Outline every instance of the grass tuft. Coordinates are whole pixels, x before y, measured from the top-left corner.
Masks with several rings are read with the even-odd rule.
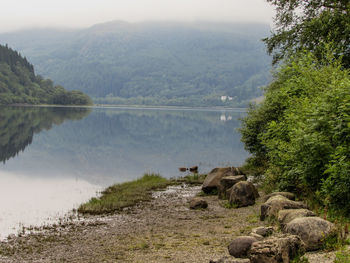
[[[348,249],[344,247],[344,248],[341,249],[341,251],[339,251],[336,253],[336,257],[334,263],[349,263],[350,261],[350,249]]]
[[[173,183],[167,179],[162,177],[158,174],[145,174],[144,176],[138,179],[133,181],[120,184],[116,184],[105,189],[100,197],[91,199],[87,203],[83,204],[78,208],[78,212],[85,214],[106,214],[114,212],[122,209],[126,207],[132,206],[142,201],[147,201],[151,200],[152,196],[151,190],[162,189]]]
[[[184,183],[192,185],[199,185],[203,184],[204,181],[207,175],[208,174],[203,174],[194,173],[175,179],[175,181],[179,183]]]

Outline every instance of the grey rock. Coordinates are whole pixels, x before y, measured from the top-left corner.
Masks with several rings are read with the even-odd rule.
[[[236,238],[228,245],[229,254],[237,258],[242,258],[247,257],[247,256],[252,244],[255,242],[257,242],[257,239],[253,237],[249,236],[241,236]]]
[[[304,245],[300,237],[292,235],[294,236],[278,237],[270,238],[263,241],[254,242],[251,247],[249,253],[249,257],[252,263],[281,263],[279,262],[288,263],[296,256],[304,253]]]
[[[190,202],[190,209],[204,209],[208,207],[208,203],[203,199],[199,198],[193,198]]]
[[[238,175],[234,176],[227,176],[223,177],[220,181],[221,184],[227,189],[231,187],[237,183],[241,181],[246,181],[247,179],[245,175]]]
[[[218,190],[220,183],[221,178],[228,176],[232,176],[239,175],[238,173],[241,172],[238,168],[234,167],[225,167],[223,168],[214,168],[207,176],[203,183],[202,188],[203,192],[204,192],[208,194],[212,193]]]
[[[250,182],[244,181],[242,181],[237,183],[232,187],[230,192],[229,201],[231,205],[234,204],[238,206],[236,207],[242,207],[252,205],[256,204],[255,203],[255,199],[260,196],[259,195],[257,190],[254,185]]]
[[[264,237],[266,237],[272,234],[274,230],[273,227],[258,227],[253,229],[252,228],[252,233],[254,233]]]
[[[265,202],[270,198],[274,196],[279,195],[286,197],[286,198],[294,201],[295,199],[295,195],[294,193],[286,192],[275,192],[271,193],[267,195],[263,198],[263,202]]]
[[[218,186],[218,195],[220,199],[228,199],[229,197],[229,195],[227,191],[229,189],[237,183],[241,181],[246,181],[246,179],[247,179],[245,175],[237,175],[235,176],[226,176],[222,178],[221,178],[220,182]]]
[[[260,219],[264,221],[266,217],[273,217],[277,218],[278,214],[279,211],[283,209],[294,209],[307,208],[307,207],[304,203],[300,202],[293,201],[281,195],[277,195],[268,199],[265,203],[261,205],[261,212]]]
[[[318,217],[301,217],[293,220],[286,225],[283,231],[290,234],[297,235],[302,239],[305,244],[305,247],[307,251],[317,250],[321,247],[325,238],[331,234],[333,234],[335,230],[334,224],[328,221]]]
[[[278,222],[280,223],[281,229],[284,229],[285,225],[290,222],[296,218],[303,217],[310,217],[315,216],[317,215],[313,212],[307,209],[283,209],[278,212]]]
[[[265,238],[264,237],[258,234],[252,232],[252,233],[249,234],[249,236],[254,237],[257,241],[261,241]]]

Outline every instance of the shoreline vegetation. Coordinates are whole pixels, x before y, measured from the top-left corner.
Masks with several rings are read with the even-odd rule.
[[[122,210],[124,208],[138,204],[140,202],[150,201],[152,198],[152,191],[158,190],[162,190],[171,185],[178,185],[183,183],[192,184],[202,184],[206,175],[196,175],[198,174],[189,175],[176,179],[167,179],[157,174],[144,174],[144,176],[136,180],[120,184],[116,184],[109,187],[102,191],[101,196],[96,198],[93,198],[89,201],[79,206],[78,213],[95,215],[102,214],[107,214]]]

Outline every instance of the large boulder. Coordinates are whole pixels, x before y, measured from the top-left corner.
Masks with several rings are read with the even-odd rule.
[[[237,183],[241,181],[246,181],[247,179],[245,175],[237,175],[235,176],[228,176],[222,177],[218,186],[218,194],[219,198],[224,199],[228,199],[229,197],[228,192],[227,190],[229,189]]]
[[[317,215],[313,212],[307,209],[283,209],[278,212],[278,221],[282,229],[284,229],[285,225],[290,222],[296,218],[303,217],[310,217],[315,216]]]
[[[193,198],[190,202],[189,206],[191,210],[192,209],[204,209],[208,207],[208,204],[204,199],[200,198]]]
[[[215,168],[208,174],[203,183],[202,188],[203,192],[207,193],[208,194],[212,193],[218,190],[218,187],[222,178],[228,176],[235,176],[240,174],[241,172],[239,168],[233,167],[226,167],[222,168]]]
[[[294,193],[286,192],[274,192],[272,193],[271,193],[267,195],[263,198],[263,202],[265,202],[270,198],[277,195],[281,195],[287,198],[288,199],[289,199],[294,201],[295,199],[295,195]]]
[[[266,217],[273,217],[277,218],[278,214],[279,211],[283,209],[294,209],[307,208],[307,207],[304,203],[300,202],[293,201],[281,195],[277,195],[268,199],[265,203],[261,205],[261,212],[260,219],[264,221]]]
[[[231,189],[229,197],[229,202],[231,205],[235,205],[238,207],[242,207],[252,205],[256,204],[255,203],[255,199],[259,197],[258,191],[252,183],[247,181],[242,181],[237,183],[231,188]]]
[[[248,256],[248,253],[253,243],[258,241],[257,239],[251,236],[241,236],[236,238],[229,244],[228,249],[230,255],[235,257],[238,258],[243,258]]]
[[[249,253],[249,257],[252,263],[278,263],[282,262],[284,263],[288,263],[296,256],[304,253],[304,245],[302,241],[298,236],[293,235],[291,236],[270,238],[263,241],[254,242],[251,247]]]
[[[283,231],[290,234],[297,235],[302,239],[305,244],[306,251],[316,250],[322,247],[323,242],[327,236],[333,234],[335,229],[334,225],[330,222],[321,218],[317,217],[301,217],[293,220],[286,225]]]

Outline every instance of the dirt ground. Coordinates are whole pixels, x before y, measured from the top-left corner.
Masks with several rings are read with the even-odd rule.
[[[150,202],[143,203],[115,214],[102,217],[90,217],[84,218],[34,234],[25,235],[21,237],[13,237],[6,242],[0,243],[0,262],[112,262],[174,262],[178,263],[185,262],[205,262],[228,255],[227,246],[234,237],[241,235],[248,234],[252,228],[267,224],[259,220],[259,210],[261,202],[261,197],[254,206],[234,209],[228,209],[224,207],[224,201],[218,200],[217,196],[207,196],[203,197],[209,204],[208,209],[202,210],[189,210],[187,201],[200,192],[200,187],[174,186],[163,192],[154,192],[154,199]],[[311,262],[332,262],[330,254],[323,258],[316,254]]]

